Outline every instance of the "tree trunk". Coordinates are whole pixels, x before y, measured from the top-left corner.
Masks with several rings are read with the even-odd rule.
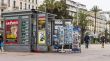
[[[84,42],[84,30],[82,28],[81,33],[81,44],[85,43]]]
[[[94,31],[94,35],[96,32],[96,12],[95,14],[95,22]]]
[[[94,36],[96,32],[96,21],[97,17],[96,16],[96,11],[95,13],[95,21],[94,32]],[[95,43],[96,38],[94,38],[93,43]]]

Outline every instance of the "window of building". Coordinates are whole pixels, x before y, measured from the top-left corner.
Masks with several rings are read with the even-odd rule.
[[[8,0],[8,5],[10,8],[10,0]]]
[[[37,5],[36,8],[37,10]]]
[[[32,6],[32,9],[34,9],[34,6]]]
[[[3,21],[1,21],[1,26],[3,29],[4,26]]]
[[[37,0],[36,0],[36,4],[37,4]]]
[[[29,10],[30,9],[30,5],[28,5]]]
[[[3,5],[4,4],[4,0],[1,0],[1,4]]]
[[[22,2],[20,2],[20,9],[22,9]]]
[[[24,1],[27,2],[27,0]]]
[[[16,6],[16,1],[13,1],[13,8],[17,7]]]
[[[29,1],[30,3],[30,0]]]
[[[25,11],[27,8],[27,4],[25,2]]]
[[[34,0],[32,0],[32,3],[34,3]]]
[[[1,9],[1,13],[2,12],[5,10]]]

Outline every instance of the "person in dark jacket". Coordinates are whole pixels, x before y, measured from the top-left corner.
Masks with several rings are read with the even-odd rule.
[[[87,34],[84,38],[85,44],[85,48],[88,48],[89,43],[89,39],[90,39],[88,35]]]
[[[4,36],[0,35],[0,49],[2,53],[4,50],[3,46],[4,47],[3,37]]]
[[[105,36],[102,36],[101,38],[102,48],[104,48],[105,38]]]

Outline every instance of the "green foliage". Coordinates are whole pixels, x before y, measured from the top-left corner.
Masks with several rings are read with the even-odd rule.
[[[98,8],[100,7],[96,6],[92,6],[94,7],[90,10],[93,11],[95,13],[99,12],[100,11],[102,10]]]
[[[77,21],[76,18],[77,20],[77,15],[75,15],[74,19],[75,17],[75,21],[72,23],[76,26],[78,26],[81,28],[81,43],[85,42],[84,41],[84,35],[86,31],[88,24],[90,24],[88,25],[92,24],[92,21],[88,19],[88,16],[90,16],[86,13],[82,11],[81,10],[78,14],[78,25],[77,25]]]
[[[89,23],[89,25],[94,25],[92,24],[93,22],[93,21],[89,19],[88,20],[89,16],[87,13],[80,11],[78,14],[78,26],[79,26],[84,29],[86,29]],[[74,16],[75,20],[73,23],[73,25],[77,25],[77,14]]]
[[[68,6],[66,5],[65,1],[60,0],[62,1],[49,0],[44,0],[43,4],[39,6],[41,7],[38,7],[38,10],[43,11],[45,11],[49,13],[56,14],[58,16],[55,18],[62,18],[63,19],[68,18],[72,18],[74,17],[70,16],[68,11],[67,10]]]

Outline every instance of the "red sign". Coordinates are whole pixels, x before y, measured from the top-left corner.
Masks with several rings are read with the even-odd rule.
[[[6,42],[4,43],[8,44],[13,43],[17,43],[18,39],[18,24],[19,24],[18,20],[5,20],[5,40]]]
[[[17,25],[18,23],[18,21],[16,20],[7,20],[6,23],[6,25]]]

